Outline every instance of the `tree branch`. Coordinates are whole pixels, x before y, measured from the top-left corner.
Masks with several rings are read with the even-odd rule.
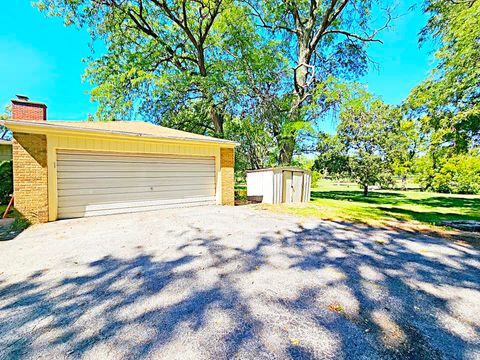
[[[331,34],[340,34],[344,35],[349,38],[352,38],[366,42],[375,42],[382,43],[383,45],[383,41],[374,38],[376,34],[376,33],[370,36],[364,37],[357,34],[348,32],[349,31],[337,30],[329,30],[324,33],[324,35]]]
[[[320,26],[318,30],[312,38],[312,40],[309,45],[309,48],[311,51],[315,49],[319,42],[322,37],[323,37],[326,30],[340,14],[347,4],[349,0],[343,0],[337,10],[333,12],[339,0],[332,0],[329,6],[324,15]]]

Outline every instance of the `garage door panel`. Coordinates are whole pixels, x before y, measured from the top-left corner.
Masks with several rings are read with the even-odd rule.
[[[99,189],[112,188],[136,186],[172,186],[172,183],[176,185],[182,185],[191,186],[195,184],[199,186],[202,185],[210,185],[214,186],[214,177],[200,177],[194,178],[182,176],[172,178],[137,178],[133,186],[130,178],[105,178],[95,179],[95,188]],[[92,189],[92,179],[87,178],[71,179],[60,179],[59,177],[57,184],[58,190],[77,189]]]
[[[112,163],[108,165],[108,168],[105,168],[105,163],[96,163],[94,165],[73,164],[70,162],[67,163],[63,162],[58,162],[62,172],[77,172],[80,170],[83,172],[96,172],[100,171],[115,172],[119,171],[132,172],[142,171],[145,167],[146,163],[138,164],[130,164]],[[158,171],[167,172],[179,172],[179,164],[159,164],[149,163],[148,166],[150,172]],[[212,174],[214,170],[214,164],[182,164],[182,166],[188,167],[188,172],[208,172]]]
[[[169,207],[204,205],[215,203],[215,166],[213,158],[194,158],[154,156],[138,156],[96,153],[79,153],[58,151],[57,159],[58,218],[78,217],[151,210]]]
[[[134,202],[132,203],[126,202],[114,204],[94,204],[83,206],[70,206],[59,209],[59,218],[69,218],[95,216],[117,214],[128,212],[136,212],[149,211],[186,206],[192,206],[215,205],[215,199],[211,197],[201,197],[203,198],[183,199],[178,199],[158,201],[150,202],[146,201],[142,202]]]
[[[202,171],[204,172],[196,171],[188,172],[160,171],[154,171],[145,170],[141,171],[124,171],[113,173],[108,171],[88,172],[68,172],[58,171],[58,176],[64,179],[75,179],[86,178],[90,179],[109,178],[131,178],[135,179],[140,177],[143,178],[150,178],[154,179],[159,178],[176,178],[188,176],[204,177],[213,178],[212,172],[208,171]]]
[[[70,189],[62,189],[62,196],[85,195],[117,194],[138,193],[144,193],[148,192],[153,193],[165,191],[182,191],[186,190],[191,189],[191,185],[185,184],[187,185],[169,184],[170,185],[156,186],[145,186],[123,187],[111,187],[99,188],[97,187],[93,189],[88,187],[82,188],[77,187]],[[200,191],[211,191],[215,194],[215,189],[214,185],[210,183],[210,184],[198,185],[194,187]]]
[[[214,197],[215,193],[214,190],[208,189],[190,189],[186,190],[171,190],[151,192],[123,193],[97,194],[88,194],[78,195],[60,196],[58,200],[59,206],[62,207],[86,204],[84,205],[95,204],[105,204],[118,203],[119,201],[131,203],[150,200],[153,198],[160,198],[164,200],[183,199],[187,198],[189,199],[207,196]]]
[[[136,164],[140,163],[167,164],[211,164],[212,158],[206,157],[198,157],[194,158],[190,157],[178,157],[165,155],[157,156],[126,155],[117,155],[97,153],[71,153],[62,151],[58,159],[59,162],[70,162],[82,164],[87,163],[97,163],[101,162],[116,163],[131,163]]]

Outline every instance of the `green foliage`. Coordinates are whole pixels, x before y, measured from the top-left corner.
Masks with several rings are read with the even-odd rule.
[[[432,142],[436,145],[447,143],[455,148],[456,152],[466,151],[473,141],[479,141],[480,121],[480,66],[480,49],[478,45],[480,41],[480,1],[471,0],[462,1],[427,0],[425,10],[431,16],[426,26],[421,33],[421,42],[431,37],[438,41],[439,47],[435,54],[437,64],[430,77],[413,90],[408,103],[419,118],[420,117],[426,131],[432,130]]]
[[[427,0],[425,10],[431,16],[426,26],[421,33],[421,42],[433,37],[439,43],[439,47],[435,54],[437,65],[428,78],[413,90],[406,103],[411,112],[412,117],[418,119],[423,131],[428,137],[429,144],[434,148],[443,147],[450,147],[450,154],[466,152],[473,146],[477,146],[480,142],[480,69],[478,65],[480,61],[480,49],[478,45],[480,41],[480,1],[451,1]]]
[[[93,39],[102,41],[106,47],[105,55],[90,59],[85,78],[97,86],[92,91],[92,97],[100,103],[98,116],[109,118],[121,117],[126,118],[138,115],[153,121],[195,132],[222,135],[226,116],[231,115],[246,82],[242,61],[248,60],[253,72],[257,66],[267,69],[262,63],[268,61],[274,66],[276,60],[269,57],[268,51],[263,55],[264,45],[246,11],[246,7],[240,2],[228,0],[172,1],[130,0],[121,2],[110,0],[100,2],[89,0],[41,0],[36,3],[37,7],[51,15],[64,17],[66,25],[73,24],[85,27],[90,31]]]
[[[13,167],[12,161],[4,161],[0,163],[0,204],[4,204],[8,203],[13,192]]]
[[[457,155],[447,158],[441,158],[435,168],[434,163],[431,158],[427,155],[418,160],[417,165],[417,181],[421,184],[424,189],[434,191],[446,193],[467,194],[480,194],[480,156],[476,153],[470,153]]]
[[[12,134],[11,133],[7,128],[0,124],[0,140],[7,140],[11,139]],[[0,115],[0,120],[5,120],[10,118],[11,116],[11,105],[7,105],[6,107],[5,105],[5,112],[1,114]]]
[[[344,144],[342,144],[338,136],[336,136],[320,132],[317,146],[317,150],[319,154],[313,165],[313,169],[319,172],[323,173],[323,175],[336,179],[338,179],[350,176],[349,161],[349,157],[346,151]]]
[[[277,156],[275,140],[270,133],[268,126],[268,122],[265,118],[268,114],[261,113],[263,108],[254,106],[249,112],[243,112],[240,116],[229,121],[225,126],[225,134],[228,138],[236,141],[240,144],[236,149],[236,161],[235,168],[236,172],[241,173],[248,169],[257,169],[275,165]]]
[[[458,193],[478,193],[478,165],[480,161],[478,149],[480,142],[480,71],[480,49],[478,45],[480,41],[480,1],[455,1],[425,0],[425,10],[431,17],[421,33],[420,42],[433,38],[437,41],[438,48],[435,53],[436,65],[430,76],[413,90],[404,105],[410,118],[418,129],[420,146],[425,155],[418,159],[415,167],[417,179],[424,189],[431,189],[436,191]]]
[[[9,231],[12,231],[17,233],[22,231],[30,226],[31,224],[28,220],[18,214],[17,213],[14,221],[11,225],[9,229]]]
[[[372,1],[301,0],[297,1],[271,0],[254,1],[246,0],[174,0],[168,1],[146,0],[37,0],[36,6],[49,15],[63,17],[66,24],[87,28],[93,40],[103,42],[106,50],[102,55],[89,58],[85,78],[95,86],[90,95],[100,104],[97,116],[101,118],[129,118],[138,117],[168,126],[198,133],[238,139],[243,142],[239,158],[240,168],[255,168],[272,162],[288,164],[292,162],[294,153],[302,150],[301,141],[313,132],[313,123],[332,110],[339,98],[333,93],[335,84],[364,74],[367,68],[366,48],[379,32],[371,25],[377,22],[371,14],[376,2]],[[242,141],[259,143],[258,149]],[[262,134],[254,136],[251,131]]]
[[[235,200],[246,201],[247,199],[247,190],[245,186],[236,186],[235,189],[234,194]]]
[[[406,145],[400,141],[404,136],[402,132],[402,122],[398,119],[397,111],[373,96],[358,86],[354,85],[350,88],[350,93],[346,100],[341,104],[340,119],[336,135],[321,134],[318,145],[318,149],[320,154],[315,163],[315,169],[326,172],[330,176],[341,178],[347,177],[353,179],[364,188],[365,196],[368,192],[368,185],[377,184],[384,186],[390,186],[393,182],[392,176],[395,162],[400,163],[399,155]]]
[[[312,170],[311,175],[311,186],[313,187],[317,187],[320,181],[323,177],[321,172],[314,170]]]

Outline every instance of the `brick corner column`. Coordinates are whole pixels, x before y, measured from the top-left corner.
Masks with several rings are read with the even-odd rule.
[[[221,175],[222,197],[222,205],[227,205],[234,206],[234,148],[221,148],[220,151]]]
[[[49,221],[48,200],[48,182],[47,159],[47,143],[46,136],[37,134],[13,133],[13,162],[14,192],[15,196],[14,205],[15,209],[21,213],[24,217],[32,223],[44,223]]]

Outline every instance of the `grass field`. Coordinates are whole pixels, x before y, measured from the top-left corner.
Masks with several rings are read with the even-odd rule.
[[[480,220],[480,196],[466,195],[455,195],[423,192],[417,191],[371,191],[368,197],[364,197],[358,186],[338,186],[328,185],[316,188],[312,190],[311,202],[307,204],[284,204],[277,206],[265,206],[273,210],[297,215],[314,217],[327,220],[357,222],[373,225],[399,223],[406,223],[436,227],[441,222],[447,220]]]

